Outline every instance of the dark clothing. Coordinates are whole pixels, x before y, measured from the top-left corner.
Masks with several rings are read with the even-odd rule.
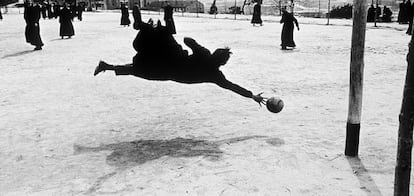
[[[176,30],[175,25],[173,18],[173,7],[170,5],[168,5],[164,7],[164,19],[166,26],[166,27],[171,34],[176,34]]]
[[[382,20],[384,22],[391,22],[392,19],[391,18],[393,13],[392,12],[389,7],[384,6]]]
[[[40,34],[40,28],[39,24],[40,14],[40,7],[38,6],[34,6],[26,4],[24,6],[24,17],[26,24],[25,30],[25,34],[26,42],[37,47],[40,47],[44,45],[41,39]]]
[[[77,17],[79,21],[82,21],[82,16],[84,9],[84,7],[82,5],[78,5],[77,8]]]
[[[71,4],[73,5],[70,5],[69,9],[71,13],[72,21],[77,15],[77,6],[75,4]]]
[[[42,5],[41,8],[41,10],[42,18],[45,19],[47,18],[47,10],[46,5]]]
[[[381,6],[380,8],[377,4],[376,11],[376,19],[379,19],[381,17],[382,13]]]
[[[414,7],[412,4],[411,6],[411,1],[407,1],[406,4],[407,15],[405,16],[407,16],[407,20],[409,24],[409,26],[406,33],[409,35],[413,34],[412,33],[413,18],[414,14]]]
[[[72,23],[72,19],[73,20],[71,11],[66,7],[65,7],[61,10],[60,11],[59,19],[60,25],[60,36],[72,36],[76,33],[74,33],[74,28]]]
[[[406,16],[405,4],[405,0],[403,2],[399,4],[399,11],[398,15],[397,22],[401,23],[400,24],[408,22],[406,20],[405,14]]]
[[[128,8],[126,8],[123,4],[121,7],[121,23],[119,24],[123,25],[127,25],[129,26],[131,22],[130,23]]]
[[[251,22],[253,24],[262,24],[261,13],[261,5],[258,3],[257,2],[254,6],[253,10],[253,14]]]
[[[0,20],[4,19],[3,18],[1,10],[1,6],[0,8]]]
[[[134,48],[137,52],[133,59],[133,64],[122,66],[115,66],[114,68],[116,75],[131,75],[150,80],[158,80],[163,81],[170,80],[182,83],[190,84],[197,83],[206,83],[204,82],[214,83],[221,87],[237,93],[245,97],[251,98],[253,93],[227,80],[217,65],[212,67],[209,63],[211,59],[211,54],[209,50],[201,46],[191,38],[185,38],[184,42],[192,49],[193,54],[191,55],[179,45],[166,27],[160,26],[153,28],[150,24],[141,23],[140,29],[133,43]]]
[[[367,15],[367,22],[374,22],[375,18],[375,9],[373,5],[372,4],[368,10]]]
[[[56,4],[54,5],[53,6],[53,14],[54,18],[57,18],[60,14],[60,6]]]
[[[53,17],[52,6],[50,4],[46,4],[47,15],[48,19],[52,19]]]
[[[406,22],[409,22],[411,19],[412,21],[413,13],[411,2],[410,0],[409,0],[405,2],[405,13],[404,17]]]
[[[132,15],[133,13],[134,23],[133,25],[134,29],[139,30],[140,24],[142,21],[140,9],[136,4],[133,8]]]
[[[293,39],[294,25],[298,26],[298,22],[296,18],[293,15],[293,14],[286,12],[285,11],[282,15],[282,19],[281,19],[280,23],[284,23],[283,26],[281,36],[281,44],[282,48],[291,47],[295,47],[296,45]]]

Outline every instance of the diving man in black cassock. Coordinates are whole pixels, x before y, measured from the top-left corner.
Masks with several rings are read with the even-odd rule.
[[[221,87],[232,91],[244,97],[253,99],[256,103],[265,104],[265,97],[261,97],[261,94],[255,95],[250,91],[242,87],[227,80],[219,68],[227,63],[231,53],[229,48],[221,48],[217,49],[212,53],[207,49],[200,45],[193,38],[184,38],[184,43],[192,49],[192,54],[188,56],[188,51],[182,49],[181,45],[176,42],[169,29],[164,26],[158,21],[158,25],[154,28],[151,21],[148,23],[140,23],[139,31],[133,43],[134,49],[138,52],[133,58],[133,63],[124,65],[111,65],[101,61],[95,70],[94,75],[110,70],[115,72],[115,75],[131,75],[149,80],[165,81],[169,80],[181,83],[189,84],[204,83],[213,83]]]

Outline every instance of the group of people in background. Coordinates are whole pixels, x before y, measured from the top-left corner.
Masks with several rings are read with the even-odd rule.
[[[375,8],[373,4],[372,3],[368,10],[367,15],[367,22],[373,22],[377,21],[386,22],[391,22],[393,13],[389,7],[385,6],[384,6],[383,10],[378,4]]]
[[[82,19],[82,14],[86,6],[79,4],[77,6],[73,4],[71,5],[65,3],[62,5],[47,2],[25,1],[24,6],[24,18],[26,23],[25,34],[26,42],[31,44],[35,46],[35,50],[41,50],[44,44],[43,43],[40,34],[40,27],[39,22],[40,18],[46,19],[46,18],[50,19],[59,18],[60,28],[59,34],[62,39],[66,37],[70,38],[75,35],[74,28],[72,22],[76,16],[80,22]]]

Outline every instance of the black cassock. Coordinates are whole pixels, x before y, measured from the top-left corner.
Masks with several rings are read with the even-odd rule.
[[[170,5],[168,5],[164,7],[164,18],[167,30],[172,34],[176,34],[176,30],[175,25],[173,18],[173,7]]]
[[[136,4],[133,8],[133,11],[132,11],[134,19],[134,23],[133,25],[134,29],[138,30],[140,26],[140,24],[142,21],[140,10],[140,9]]]
[[[130,23],[128,8],[123,5],[121,7],[121,25],[130,25],[131,21]]]
[[[76,33],[74,33],[74,28],[72,22],[73,19],[71,11],[66,7],[64,7],[59,13],[60,31],[60,36],[72,36]]]
[[[282,43],[281,46],[284,47],[288,46],[289,47],[294,47],[296,46],[294,41],[293,38],[294,25],[296,24],[298,27],[298,23],[297,20],[291,13],[285,12],[282,14],[282,18],[280,22],[280,23],[284,23],[283,26],[281,35],[281,39]]]
[[[40,14],[40,7],[38,6],[34,6],[26,4],[25,3],[24,12],[24,18],[26,22],[25,33],[26,42],[38,47],[40,47],[44,45],[41,39],[40,34],[40,28],[39,24]]]
[[[253,14],[251,22],[253,24],[262,24],[261,13],[261,5],[258,3],[257,2],[254,6],[253,10]]]

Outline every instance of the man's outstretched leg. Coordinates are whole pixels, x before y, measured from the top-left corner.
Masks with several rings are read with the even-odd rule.
[[[95,76],[101,72],[105,72],[107,70],[111,70],[115,71],[115,74],[118,75],[133,75],[134,71],[132,64],[120,65],[115,66],[113,65],[107,64],[106,62],[102,61],[100,61],[98,66],[96,68],[94,72],[94,76]]]

